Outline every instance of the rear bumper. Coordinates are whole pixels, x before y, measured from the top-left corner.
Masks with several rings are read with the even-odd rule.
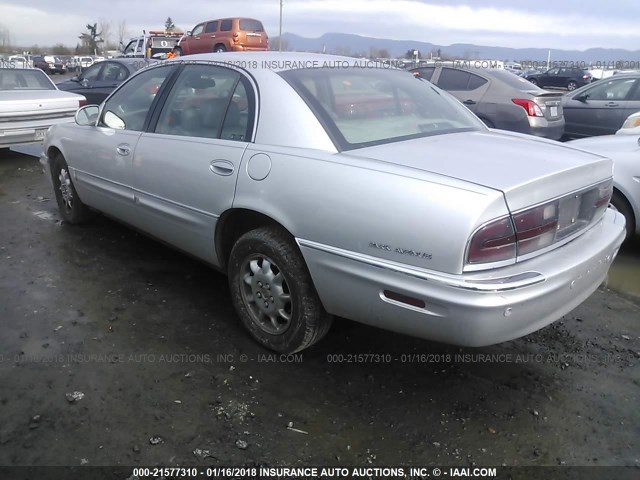
[[[74,121],[74,117],[70,116],[62,118],[15,123],[10,123],[0,127],[0,147],[8,147],[27,144],[42,143],[49,127],[59,123],[66,123]]]
[[[591,295],[606,277],[608,269],[625,237],[624,216],[609,209],[601,221],[575,240],[553,251],[530,260],[489,272],[457,275],[447,275],[384,261],[371,257],[335,249],[303,240],[298,241],[321,299],[328,312],[378,327],[436,341],[467,346],[482,346],[503,342],[526,335],[551,323],[569,312]],[[413,306],[386,296],[384,291],[392,291],[424,302],[424,307]]]
[[[261,46],[259,47],[254,47],[238,45],[231,45],[230,47],[230,51],[237,51],[235,52],[242,51],[267,51],[268,47]]]
[[[559,140],[564,134],[565,126],[565,122],[564,118],[550,121],[542,117],[528,117],[529,131],[524,132],[537,136],[555,140]]]

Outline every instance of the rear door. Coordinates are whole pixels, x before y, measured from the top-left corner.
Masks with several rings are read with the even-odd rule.
[[[601,80],[588,88],[568,96],[564,108],[564,112],[566,124],[565,129],[567,134],[575,136],[588,136],[612,134],[619,129],[624,121],[628,97],[635,85],[637,79],[631,78],[613,78],[606,80]]]
[[[214,246],[214,233],[219,216],[232,205],[240,162],[250,139],[255,109],[255,97],[250,81],[237,71],[220,66],[191,64],[184,67],[147,132],[142,135],[136,148],[133,166],[134,181],[133,186],[141,219],[140,228],[161,239],[210,263],[217,264]]]
[[[436,81],[438,86],[452,94],[473,112],[477,113],[478,109],[478,105],[489,87],[489,83],[487,79],[477,74],[462,69],[443,67]]]

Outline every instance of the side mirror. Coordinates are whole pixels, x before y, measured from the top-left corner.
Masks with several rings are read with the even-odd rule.
[[[80,84],[84,87],[87,87],[89,85],[89,81],[86,79],[83,79],[79,80]]]
[[[192,35],[192,31],[187,31],[186,34],[187,36],[191,36]]]
[[[107,111],[104,116],[103,120],[105,125],[110,128],[117,129],[124,129],[126,125],[124,121],[119,117],[111,111]]]
[[[589,96],[588,94],[584,94],[577,96],[575,99],[583,103],[587,103]]]
[[[97,121],[99,113],[99,106],[95,105],[88,105],[81,108],[76,112],[75,117],[75,121],[77,125],[84,126],[95,125]]]

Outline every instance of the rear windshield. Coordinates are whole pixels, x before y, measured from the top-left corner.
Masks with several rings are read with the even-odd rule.
[[[499,80],[514,88],[522,90],[531,91],[542,90],[524,78],[517,75],[511,72],[504,70],[492,69],[494,70],[490,70],[489,75],[492,75]]]
[[[239,29],[242,31],[249,31],[260,32],[264,31],[262,23],[260,21],[251,19],[239,19]]]
[[[482,123],[467,109],[447,93],[405,71],[376,68],[316,68],[285,71],[281,74],[303,98],[322,123],[340,150],[347,150],[414,138],[450,133],[483,129]]]
[[[37,69],[0,69],[0,91],[15,90],[56,90],[55,86],[48,78],[45,73]]]

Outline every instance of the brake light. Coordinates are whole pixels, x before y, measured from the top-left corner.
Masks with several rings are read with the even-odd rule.
[[[467,262],[473,264],[495,262],[516,259],[516,238],[511,218],[507,217],[492,222],[480,228],[473,236],[470,242],[468,249]]]
[[[512,102],[524,108],[528,116],[537,117],[543,117],[544,115],[539,105],[531,100],[525,99],[519,99],[515,98],[517,99],[512,99]]]
[[[592,218],[597,218],[608,208],[613,192],[613,179],[608,182],[600,185],[597,190],[597,195],[594,206],[595,210]]]
[[[79,104],[78,108],[80,108],[87,105],[88,104],[87,100],[83,98],[82,100],[79,100]]]

